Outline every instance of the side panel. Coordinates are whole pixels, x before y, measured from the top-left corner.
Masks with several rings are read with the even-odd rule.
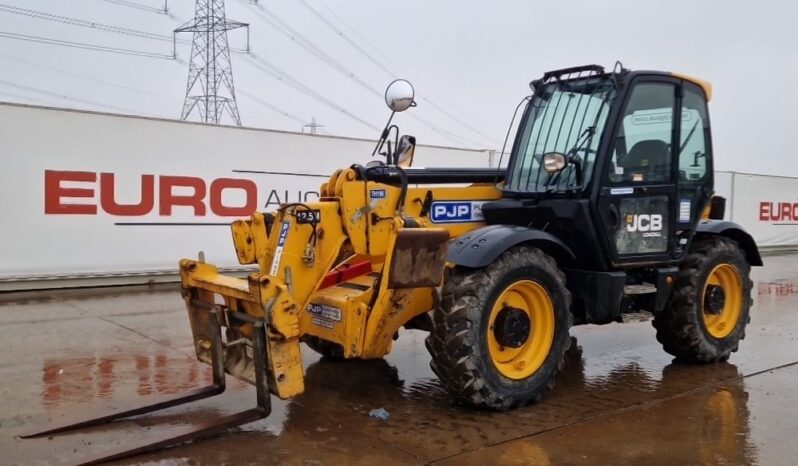
[[[669,246],[669,225],[671,224],[669,199],[667,195],[657,195],[659,196],[631,197],[620,198],[617,207],[621,221],[613,233],[613,241],[615,249],[619,255],[636,255],[641,254],[666,253]]]

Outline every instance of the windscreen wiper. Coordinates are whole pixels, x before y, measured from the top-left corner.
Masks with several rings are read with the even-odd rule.
[[[576,184],[578,187],[581,183],[582,173],[582,168],[581,161],[575,157],[576,153],[582,150],[584,146],[591,138],[594,133],[595,135],[595,126],[588,126],[581,134],[572,148],[565,152],[569,162],[574,164],[576,168]],[[547,183],[547,187],[546,192],[552,192],[557,185],[554,181],[558,181],[563,169],[550,177]]]
[[[696,120],[696,121],[692,128],[688,134],[684,142],[680,145],[679,150],[677,156],[680,156],[682,152],[683,152],[696,130],[700,120]]]

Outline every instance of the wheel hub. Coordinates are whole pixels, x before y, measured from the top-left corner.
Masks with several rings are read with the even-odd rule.
[[[519,348],[525,344],[532,331],[531,321],[527,313],[520,309],[509,307],[505,307],[501,309],[496,317],[494,329],[494,334],[497,341],[501,346],[512,348]]]
[[[725,305],[726,298],[725,293],[722,287],[717,285],[709,284],[707,287],[704,297],[704,309],[706,313],[717,315],[721,313]]]

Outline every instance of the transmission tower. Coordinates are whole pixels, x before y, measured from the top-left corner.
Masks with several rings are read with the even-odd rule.
[[[325,126],[316,122],[315,117],[312,117],[311,122],[302,126],[301,132],[304,134],[305,133],[305,129],[308,129],[310,134],[314,135],[318,134],[318,129],[323,127]]]
[[[249,24],[226,19],[224,0],[196,0],[194,18],[174,30],[174,34],[192,32],[193,38],[185,100],[180,120],[187,120],[195,110],[199,113],[200,121],[217,124],[221,121],[223,114],[227,113],[237,126],[242,126],[236,102],[227,31],[240,28],[247,28],[247,52],[249,48]]]

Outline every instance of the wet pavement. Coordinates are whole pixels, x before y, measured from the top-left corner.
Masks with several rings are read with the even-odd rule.
[[[305,347],[306,393],[286,402],[273,398],[272,416],[213,438],[125,460],[118,464],[182,465],[253,464],[307,465],[438,464],[452,465],[733,464],[795,465],[798,456],[796,404],[798,389],[798,255],[766,257],[767,266],[753,271],[755,305],[745,341],[727,363],[704,366],[679,364],[660,349],[649,321],[572,328],[575,343],[567,356],[566,370],[540,404],[502,414],[454,405],[429,369],[423,331],[402,331],[392,353],[385,360],[334,362],[321,360]],[[186,313],[176,286],[114,288],[0,295],[0,464],[30,465],[69,462],[107,449],[166,435],[178,428],[254,407],[254,388],[228,377],[228,390],[223,395],[136,419],[43,439],[21,440],[17,436],[54,420],[99,414],[107,409],[129,407],[210,383],[209,367],[195,362]],[[369,418],[370,409],[385,408],[391,416],[385,421]]]

